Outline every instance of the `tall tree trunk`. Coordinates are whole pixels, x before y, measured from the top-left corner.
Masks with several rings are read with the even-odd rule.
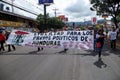
[[[116,17],[113,17],[114,23],[116,27],[117,29],[118,27],[118,22]]]

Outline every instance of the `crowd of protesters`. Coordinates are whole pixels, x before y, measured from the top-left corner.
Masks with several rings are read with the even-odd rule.
[[[94,30],[94,51],[98,52],[99,56],[98,54],[98,57],[101,58],[101,53],[104,45],[104,41],[107,40],[109,40],[111,45],[111,49],[115,50],[116,48],[116,39],[117,39],[120,32],[120,30],[118,27],[117,29],[114,27],[112,27],[108,29],[107,27],[103,26],[99,27],[101,28],[93,27],[86,27],[83,29],[82,30],[90,30]],[[4,35],[3,30],[0,30],[0,53],[2,50],[5,51],[5,49],[4,45],[9,36],[10,32],[10,31],[5,30],[5,34]],[[8,43],[7,48],[8,46],[7,51],[11,51],[11,47],[13,50],[16,50],[15,46],[10,44],[9,45]],[[57,30],[51,29],[50,31],[67,31],[70,29],[66,28],[61,29],[63,30]],[[39,51],[43,50],[43,47],[38,47],[38,51]],[[81,31],[81,30],[80,28],[77,28],[72,30],[80,31]],[[41,31],[39,30],[37,31],[31,31],[34,32],[41,33]],[[64,48],[64,52],[66,52],[68,49],[69,48]],[[49,31],[44,31],[44,32],[48,32]]]
[[[105,29],[103,26],[98,29],[94,29],[94,36],[95,34],[94,39],[94,51],[98,52],[98,57],[101,58],[101,54],[104,44],[105,41],[109,41],[110,43],[111,48],[112,50],[116,50],[116,40],[117,38],[120,33],[120,29],[118,27],[117,29],[114,27],[109,28],[109,30],[106,26]]]

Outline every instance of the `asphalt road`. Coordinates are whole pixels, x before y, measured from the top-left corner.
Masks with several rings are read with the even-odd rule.
[[[81,50],[71,49],[66,52],[68,53],[64,53],[62,50],[64,49],[44,49],[43,51],[37,52],[37,48],[23,47],[18,46],[16,50],[16,51],[9,52],[5,52],[1,53],[0,58],[0,80],[120,80],[120,50],[113,51],[109,49],[106,47],[104,47],[104,49],[102,53],[102,57],[101,61],[100,58],[98,61],[98,57],[97,54],[91,51],[87,51]]]

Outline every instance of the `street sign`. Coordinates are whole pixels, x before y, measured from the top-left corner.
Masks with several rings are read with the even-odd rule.
[[[39,4],[44,4],[49,3],[53,3],[53,0],[39,0]]]
[[[95,17],[92,18],[92,23],[93,25],[97,24],[97,18]]]

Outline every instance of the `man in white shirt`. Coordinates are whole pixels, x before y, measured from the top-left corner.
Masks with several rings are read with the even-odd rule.
[[[115,28],[113,28],[109,35],[111,43],[111,47],[112,49],[116,49],[116,41],[117,31],[116,33]]]

